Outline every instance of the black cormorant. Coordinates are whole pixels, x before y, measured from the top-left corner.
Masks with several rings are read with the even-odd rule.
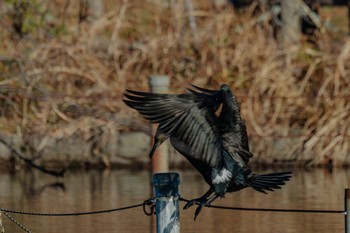
[[[249,159],[253,156],[249,149],[246,127],[241,117],[239,103],[227,84],[223,84],[217,91],[202,88],[191,85],[195,90],[190,89],[188,94],[165,94],[151,93],[128,90],[123,101],[130,107],[135,109],[145,118],[154,123],[159,123],[152,149],[150,153],[150,158],[158,146],[168,138],[175,149],[179,152],[200,172],[210,188],[204,195],[188,202],[184,208],[186,209],[193,205],[198,204],[195,214],[195,220],[204,205],[208,205],[219,197],[224,197],[227,192],[234,192],[249,187],[263,193],[281,188],[291,177],[291,172],[279,172],[260,175],[252,173],[248,165]],[[220,114],[215,113],[221,105],[221,110]]]

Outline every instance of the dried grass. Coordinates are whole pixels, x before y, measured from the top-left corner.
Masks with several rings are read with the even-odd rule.
[[[349,164],[349,128],[350,122],[349,111],[350,83],[349,78],[350,42],[333,42],[331,33],[326,31],[320,38],[318,48],[306,44],[299,47],[282,48],[273,37],[267,20],[260,21],[248,14],[238,14],[228,7],[217,11],[202,3],[194,1],[197,27],[195,40],[186,18],[187,14],[180,1],[168,8],[146,1],[136,3],[132,1],[119,1],[102,17],[90,22],[86,21],[79,24],[76,19],[78,10],[65,12],[66,33],[52,37],[30,34],[20,40],[14,40],[7,18],[2,18],[1,30],[7,32],[0,36],[2,43],[0,49],[1,57],[0,70],[3,74],[0,80],[0,129],[9,132],[21,132],[25,146],[41,152],[50,138],[57,140],[72,136],[91,141],[95,148],[103,148],[109,135],[121,130],[138,129],[146,130],[143,123],[135,112],[125,106],[121,101],[124,88],[148,90],[148,76],[155,74],[168,74],[171,78],[171,91],[182,92],[186,82],[192,82],[201,86],[216,88],[222,83],[229,83],[242,102],[242,112],[246,121],[257,161],[269,163],[292,161],[299,163],[323,164],[325,158],[331,158],[335,164]],[[35,135],[40,138],[40,143],[32,143],[31,138]],[[38,35],[45,35],[45,28]],[[57,22],[62,17],[56,15]]]

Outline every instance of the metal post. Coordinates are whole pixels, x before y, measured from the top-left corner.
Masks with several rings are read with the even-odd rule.
[[[1,217],[2,213],[0,210],[0,233],[4,233],[5,231],[5,230],[2,224],[2,215]]]
[[[163,93],[168,91],[170,82],[170,78],[168,76],[164,75],[154,75],[149,77],[149,83],[151,91],[155,93]]]
[[[155,192],[156,200],[156,225],[157,233],[163,233],[167,232],[172,233],[180,233],[179,210],[179,189],[180,179],[178,173],[158,173],[153,175],[153,183]]]
[[[345,196],[344,200],[345,214],[345,233],[350,233],[350,189],[345,189],[345,193],[344,197]]]
[[[167,172],[169,169],[169,145],[168,141],[165,141],[159,148],[154,155],[152,159],[152,167],[153,173],[162,172]],[[149,78],[149,85],[152,93],[163,93],[167,92],[169,88],[170,80],[168,76],[162,75],[154,75]],[[157,126],[153,126],[155,127],[151,127],[151,137],[154,131],[155,132]],[[153,140],[150,141],[153,142]]]

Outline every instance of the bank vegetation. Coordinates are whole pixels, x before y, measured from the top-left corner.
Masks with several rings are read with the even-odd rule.
[[[316,165],[332,164],[341,166],[349,164],[350,106],[350,44],[344,32],[323,28],[318,32],[316,42],[310,43],[305,37],[298,46],[285,47],[275,35],[268,13],[255,14],[251,8],[235,12],[230,5],[214,6],[207,1],[194,1],[191,13],[184,5],[186,1],[167,6],[150,1],[107,1],[102,15],[95,17],[84,11],[78,1],[6,1],[2,3],[0,24],[0,133],[3,151],[10,147],[30,159],[37,162],[55,160],[66,165],[72,161],[94,161],[109,166],[113,156],[117,156],[116,144],[122,132],[137,131],[147,132],[148,124],[134,111],[128,108],[121,100],[125,88],[148,91],[148,76],[157,74],[168,75],[171,79],[171,92],[178,93],[184,92],[188,82],[208,88],[217,88],[224,82],[231,86],[241,103],[242,113],[247,125],[255,163],[271,164]],[[8,164],[12,157],[17,158],[12,150],[8,157],[0,155],[3,164]],[[51,156],[48,146],[59,145],[57,155]],[[76,141],[85,141],[84,147],[73,153]]]

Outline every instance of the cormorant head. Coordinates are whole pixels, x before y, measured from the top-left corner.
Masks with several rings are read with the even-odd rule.
[[[238,105],[238,103],[234,94],[231,90],[229,86],[226,84],[222,84],[220,88],[223,95],[223,101],[233,105],[234,106],[231,106],[236,108]]]
[[[230,88],[227,84],[222,84],[220,88],[221,90],[221,91],[226,98],[231,98],[232,96],[232,92]]]
[[[222,84],[220,88],[222,91],[230,91],[230,89],[228,85],[226,84]]]

